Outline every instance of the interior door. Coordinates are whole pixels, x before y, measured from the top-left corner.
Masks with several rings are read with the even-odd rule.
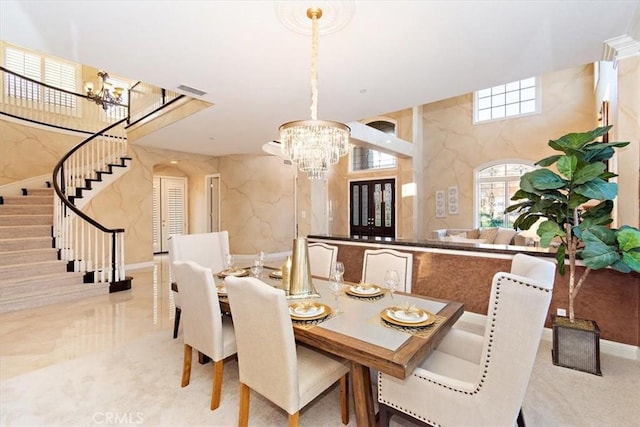
[[[395,238],[395,179],[384,179],[361,181],[350,181],[350,235],[355,236],[384,237]]]
[[[154,177],[153,192],[153,241],[154,253],[168,252],[168,237],[174,234],[183,234],[187,233],[187,214],[186,210],[187,190],[187,178],[177,177]]]

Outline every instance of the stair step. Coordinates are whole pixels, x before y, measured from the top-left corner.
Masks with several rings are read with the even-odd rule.
[[[28,188],[27,191],[28,196],[52,196],[54,191],[53,188]]]
[[[42,205],[53,204],[53,199],[52,195],[48,195],[42,196],[38,195],[34,196],[30,195],[28,196],[7,196],[3,197],[5,205]]]
[[[7,252],[24,250],[35,249],[53,248],[53,239],[50,237],[47,238],[43,237],[33,237],[35,238],[15,239],[0,239],[0,252]]]
[[[67,261],[54,260],[52,261],[47,261],[0,266],[0,280],[2,283],[2,288],[6,284],[12,283],[12,279],[19,279],[30,276],[51,274],[67,272]]]
[[[31,225],[27,226],[23,225],[17,226],[5,226],[4,221],[0,227],[0,239],[24,238],[37,237],[51,237],[52,231],[52,225]]]
[[[0,296],[0,313],[4,313],[31,308],[87,298],[97,296],[108,295],[109,291],[109,284],[84,284],[69,284],[63,287],[57,287],[41,289],[37,291],[20,294],[21,293],[5,296]]]
[[[83,284],[84,280],[84,273],[80,272],[56,272],[58,273],[39,274],[6,280],[0,281],[0,298],[11,295],[20,294],[28,294],[45,290],[57,288],[62,288],[68,285],[72,285]]]
[[[5,266],[17,264],[24,264],[30,262],[37,262],[58,260],[58,251],[53,248],[47,248],[45,249],[39,249],[27,250],[4,252],[0,252],[0,266]]]
[[[53,203],[47,205],[43,204],[22,204],[24,205],[6,204],[0,205],[0,215],[53,215]]]
[[[53,222],[53,214],[46,214],[44,215],[0,215],[0,223],[5,226],[40,225],[47,225],[51,226]]]

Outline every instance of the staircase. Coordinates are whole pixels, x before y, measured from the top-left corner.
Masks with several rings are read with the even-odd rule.
[[[84,283],[84,272],[67,272],[67,262],[58,259],[58,252],[53,246],[52,232],[53,222],[53,189],[49,188],[24,190],[24,196],[5,196],[0,207],[0,313],[2,313],[109,293],[109,283]]]

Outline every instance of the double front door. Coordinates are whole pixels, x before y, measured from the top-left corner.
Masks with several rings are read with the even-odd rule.
[[[362,181],[350,181],[350,235],[355,236],[382,237],[395,237],[395,203],[396,199],[395,192],[395,179],[391,178],[387,179],[382,179]]]

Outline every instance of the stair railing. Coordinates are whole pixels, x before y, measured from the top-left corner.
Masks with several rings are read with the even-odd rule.
[[[92,219],[73,204],[73,198],[81,197],[83,189],[91,189],[92,183],[102,180],[100,174],[111,173],[112,167],[123,166],[127,155],[127,140],[125,136],[125,126],[127,119],[122,119],[83,141],[66,154],[58,163],[53,171],[54,201],[54,225],[53,229],[55,244],[60,253],[60,259],[67,261],[74,271],[85,273],[85,282],[104,282],[115,283],[125,280],[124,263],[125,258],[124,245],[124,228],[110,229]]]

